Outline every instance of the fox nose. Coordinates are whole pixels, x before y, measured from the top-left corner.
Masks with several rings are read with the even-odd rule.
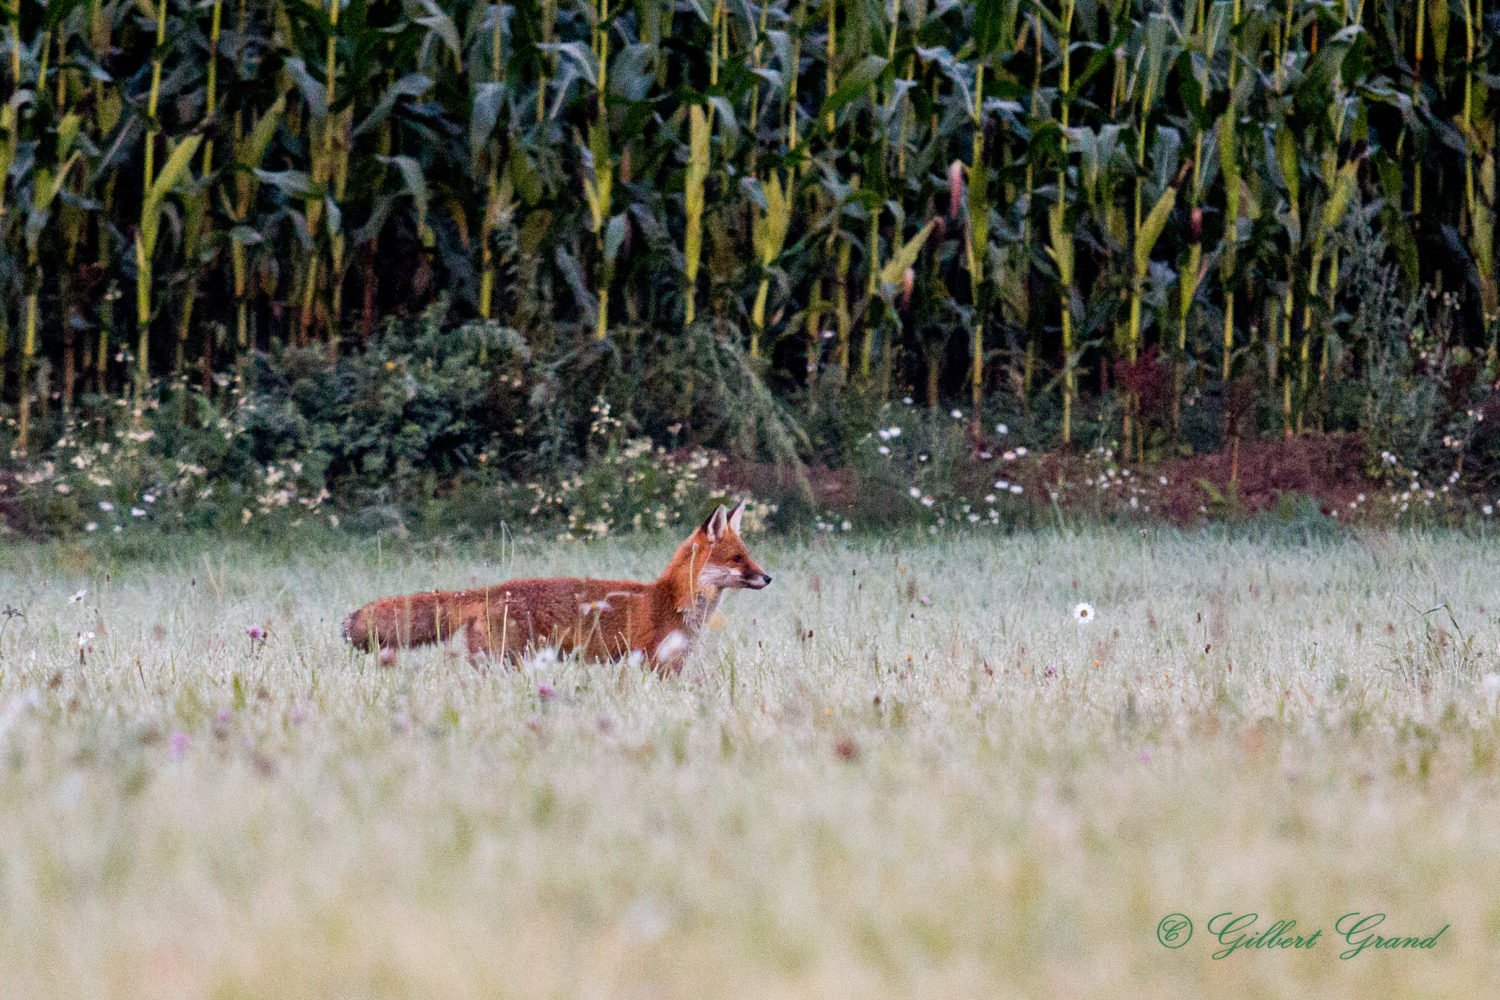
[[[761,580],[762,586],[769,585],[772,581],[772,577],[768,574],[762,573],[761,576]]]

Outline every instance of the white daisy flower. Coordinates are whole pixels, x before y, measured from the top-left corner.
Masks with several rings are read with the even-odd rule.
[[[1080,602],[1075,607],[1072,614],[1075,621],[1081,626],[1091,623],[1096,618],[1096,612],[1094,606],[1086,602]]]

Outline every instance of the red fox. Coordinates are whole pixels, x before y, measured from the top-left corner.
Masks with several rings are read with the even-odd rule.
[[[773,579],[751,557],[738,532],[745,507],[743,500],[730,513],[721,505],[679,546],[659,579],[650,582],[566,578],[520,579],[465,591],[436,591],[377,600],[351,613],[342,624],[343,636],[358,649],[379,650],[381,663],[393,663],[396,649],[442,642],[464,630],[471,659],[492,655],[515,661],[529,651],[549,647],[597,661],[638,656],[663,673],[678,673],[726,588],[764,589]]]

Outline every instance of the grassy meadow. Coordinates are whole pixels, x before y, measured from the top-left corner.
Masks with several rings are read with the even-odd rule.
[[[367,542],[293,552],[189,542],[128,561],[65,544],[0,550],[0,602],[25,611],[0,621],[0,993],[7,997],[495,997],[1324,995],[1467,996],[1500,974],[1500,836],[1500,664],[1497,542],[1465,535],[1374,533],[1301,545],[1219,535],[1101,530],[992,539],[751,541],[776,583],[726,600],[727,618],[677,678],[627,668],[538,661],[521,671],[474,668],[460,656],[427,650],[386,670],[340,646],[337,622],[351,607],[382,594],[538,573],[652,576],[672,540],[451,549]],[[1237,952],[1216,962],[1207,919],[1231,909],[1325,930],[1315,949]],[[1388,913],[1383,931],[1425,936],[1451,924],[1431,951],[1368,951],[1343,961],[1333,922],[1348,911]],[[1173,911],[1190,915],[1198,931],[1180,950],[1157,944],[1157,922]],[[1093,622],[1074,620],[1080,601],[1097,609]]]

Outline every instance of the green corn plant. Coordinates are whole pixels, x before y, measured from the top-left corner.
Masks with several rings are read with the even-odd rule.
[[[1428,0],[1418,0],[1411,31],[1412,51],[1412,70],[1408,98],[1412,106],[1420,105],[1424,76],[1424,64],[1427,21],[1431,18],[1435,47],[1439,53],[1437,61],[1440,67],[1444,61],[1447,38],[1448,9],[1446,0],[1435,0],[1429,12]],[[1412,156],[1410,165],[1411,211],[1411,227],[1420,227],[1422,205],[1423,171],[1419,156]],[[1416,143],[1414,131],[1408,123],[1404,123],[1397,141],[1396,153],[1399,159],[1405,160],[1409,146]]]
[[[905,273],[914,267],[923,248],[938,224],[935,218],[926,223],[897,249],[883,267],[879,277],[880,284],[883,288],[893,291],[903,283]]]
[[[75,290],[73,279],[77,272],[83,243],[87,232],[90,188],[96,172],[97,158],[85,140],[78,140],[79,152],[70,155],[66,165],[66,197],[59,196],[57,233],[60,238],[63,267],[56,277],[57,297],[62,314],[61,405],[65,415],[73,412],[79,366],[78,335],[84,324],[84,297]],[[54,101],[55,111],[66,123],[71,115],[77,122],[81,135],[91,123],[86,115],[72,111],[74,96],[81,91],[80,83],[68,69],[66,41],[70,32],[58,30],[58,65]]]
[[[229,243],[235,312],[236,343],[241,350],[251,347],[253,342],[249,326],[250,286],[250,249],[262,241],[262,235],[251,226],[254,199],[259,186],[257,174],[286,109],[287,98],[284,92],[254,123],[249,131],[238,138],[235,145],[236,170],[232,180],[232,190],[223,192],[224,211],[234,225],[229,235]]]
[[[751,358],[758,358],[766,326],[766,311],[770,285],[770,270],[782,252],[790,226],[793,204],[793,193],[785,188],[778,172],[773,170],[761,186],[765,204],[754,215],[752,225],[752,240],[762,274],[751,313],[752,325],[750,352]]]
[[[965,251],[974,314],[972,323],[970,381],[971,420],[976,435],[981,422],[985,381],[985,327],[991,282],[987,281],[991,203],[985,144],[985,73],[992,59],[1014,47],[1019,4],[1011,0],[983,0],[975,8],[974,40],[976,61],[973,91],[968,110],[972,131],[966,212]]]
[[[1009,200],[1021,209],[1021,238],[1015,251],[1007,256],[1006,285],[1014,290],[1008,299],[1015,303],[1016,323],[1025,329],[1025,345],[1017,389],[1020,402],[1027,410],[1031,406],[1039,359],[1039,345],[1032,310],[1032,289],[1028,280],[1036,250],[1036,233],[1031,204],[1038,177],[1036,159],[1027,155],[1021,189],[1011,192]],[[1034,14],[1025,21],[1026,35],[1018,40],[1018,48],[1023,50],[1029,41],[1032,49],[1030,104],[1032,108],[1041,108],[1041,90],[1044,61],[1044,33],[1040,16]]]
[[[149,254],[143,254],[143,234],[148,224],[147,215],[157,177],[155,166],[156,145],[159,134],[158,116],[167,20],[167,0],[158,0],[153,16],[154,32],[150,81],[145,112],[146,128],[143,145],[142,208],[135,242],[136,258],[136,302],[137,348],[135,388],[136,402],[140,402],[149,373],[150,320],[153,313],[152,290],[152,269]],[[151,248],[154,252],[159,216],[153,214],[149,220]]]
[[[984,365],[986,308],[990,285],[986,278],[989,247],[990,208],[988,171],[984,164],[982,123],[976,122],[973,158],[969,176],[965,241],[965,252],[969,275],[971,300],[975,307],[972,327],[970,383],[971,418],[977,431],[981,417],[985,379]]]
[[[908,138],[915,115],[910,102],[903,99],[900,103],[900,119],[896,147],[896,159],[895,168],[896,176],[904,179],[908,177]],[[900,0],[892,0],[893,19],[890,43],[890,59],[893,66],[896,61],[896,43],[899,24]],[[913,52],[908,55],[902,80],[916,89],[914,74],[917,55]],[[923,18],[925,4],[924,0],[914,2],[913,23],[919,26]]]
[[[1326,143],[1319,158],[1320,175],[1327,195],[1318,213],[1318,224],[1313,234],[1304,305],[1300,363],[1300,408],[1297,428],[1300,433],[1304,428],[1312,396],[1311,389],[1312,341],[1319,333],[1315,323],[1318,312],[1332,318],[1339,268],[1337,248],[1329,249],[1329,237],[1342,225],[1356,190],[1356,172],[1365,155],[1366,145],[1362,137],[1355,145],[1352,154],[1343,163],[1339,163],[1339,150],[1348,140],[1347,129],[1359,123],[1349,121],[1348,103],[1342,78],[1342,54],[1352,48],[1352,30],[1358,26],[1363,7],[1344,5],[1344,29],[1334,37],[1320,54],[1321,58],[1331,61],[1336,70],[1330,74],[1332,97],[1330,102],[1331,142]],[[1332,350],[1333,333],[1325,322],[1320,336],[1317,419],[1321,431],[1322,407]]]
[[[82,119],[77,113],[66,115],[57,123],[50,164],[35,168],[31,180],[31,201],[25,223],[25,238],[27,261],[19,378],[21,390],[17,429],[17,452],[25,456],[31,443],[30,421],[34,395],[31,377],[34,372],[39,344],[39,299],[43,277],[40,251],[43,238],[52,222],[54,207],[80,154],[74,149]]]
[[[1226,383],[1230,380],[1235,350],[1235,307],[1242,196],[1244,183],[1239,138],[1239,121],[1254,75],[1241,76],[1240,65],[1247,52],[1253,51],[1253,42],[1244,26],[1240,0],[1233,0],[1230,17],[1230,44],[1228,48],[1226,87],[1229,101],[1214,126],[1219,173],[1223,180],[1224,226],[1218,268],[1223,315],[1221,339],[1221,379]]]
[[[598,67],[597,110],[601,120],[605,114],[610,52],[609,11],[609,0],[598,0],[597,14],[592,26],[592,45]]]
[[[1072,442],[1072,413],[1076,390],[1073,300],[1075,285],[1075,254],[1074,235],[1068,217],[1068,130],[1070,126],[1072,25],[1076,0],[1063,0],[1061,16],[1054,23],[1061,60],[1059,94],[1060,153],[1053,203],[1048,212],[1049,245],[1046,250],[1057,271],[1060,303],[1062,391],[1061,443],[1066,447]]]
[[[695,320],[695,289],[702,257],[702,224],[704,209],[705,186],[710,160],[710,127],[708,117],[700,105],[693,105],[688,110],[689,138],[689,156],[684,183],[686,221],[684,235],[685,325],[692,325]]]
[[[485,177],[485,197],[480,236],[481,258],[480,268],[479,315],[486,320],[494,317],[494,293],[498,279],[495,240],[503,219],[512,212],[511,197],[512,188],[507,174],[502,176],[499,144],[491,139],[507,95],[505,84],[504,38],[508,17],[514,8],[490,3],[480,29],[488,34],[489,73],[487,81],[476,83],[473,100],[474,112],[469,133],[471,169],[477,177],[482,171]]]
[[[172,149],[143,200],[135,241],[137,345],[135,391],[137,403],[142,399],[149,379],[150,330],[155,311],[153,307],[153,264],[167,198],[183,182],[192,181],[191,164],[203,140],[200,134],[185,138]]]
[[[759,5],[759,15],[754,44],[751,50],[750,59],[751,72],[757,77],[750,98],[749,130],[752,136],[758,134],[760,119],[762,86],[759,77],[763,74],[764,61],[764,44],[767,34],[769,22],[769,16],[772,5],[768,0],[763,0]]]
[[[1488,349],[1488,366],[1492,372],[1500,366],[1500,277],[1495,256],[1494,235],[1497,211],[1500,207],[1497,197],[1496,139],[1497,131],[1493,107],[1495,89],[1484,87],[1480,81],[1477,60],[1480,25],[1482,21],[1482,0],[1461,0],[1465,32],[1465,72],[1463,84],[1463,101],[1459,127],[1468,148],[1464,163],[1464,200],[1468,223],[1469,248],[1477,278],[1479,302],[1483,323],[1492,328]]]
[[[1203,212],[1201,204],[1207,179],[1205,168],[1205,144],[1209,140],[1204,102],[1211,91],[1211,72],[1220,40],[1226,32],[1227,5],[1221,2],[1208,9],[1203,0],[1199,0],[1191,13],[1193,30],[1184,41],[1196,88],[1196,97],[1187,108],[1193,145],[1193,167],[1189,186],[1189,236],[1187,250],[1179,265],[1175,355],[1174,359],[1171,425],[1174,442],[1179,438],[1184,389],[1185,369],[1189,359],[1189,322],[1205,273],[1203,262]]]
[[[116,172],[109,171],[95,180],[100,207],[91,213],[95,238],[95,266],[99,274],[108,274],[119,250],[110,222],[115,212]],[[98,330],[92,357],[95,393],[102,398],[108,390],[108,364],[110,344],[115,324],[115,301],[120,295],[112,282],[97,299]],[[121,90],[111,82],[92,75],[90,90],[93,102],[93,136],[114,135],[124,115],[125,103]],[[112,13],[102,0],[91,0],[89,11],[88,47],[93,53],[106,52],[111,49],[114,32]]]
[[[0,242],[9,242],[7,232],[9,228],[6,184],[19,144],[19,106],[23,88],[22,42],[20,28],[20,0],[12,0],[5,8],[7,38],[9,52],[7,65],[9,80],[8,92],[13,97],[0,105]],[[3,399],[9,346],[9,301],[0,301],[0,399]]]
[[[1170,62],[1167,41],[1170,23],[1166,15],[1154,15],[1147,21],[1142,54],[1143,70],[1137,70],[1138,86],[1131,87],[1137,102],[1136,153],[1137,171],[1133,199],[1131,268],[1128,321],[1124,360],[1132,366],[1137,362],[1141,345],[1143,296],[1152,253],[1176,200],[1181,177],[1162,191],[1149,213],[1143,216],[1147,167],[1147,141],[1153,109],[1163,82],[1164,68]],[[1133,392],[1127,394],[1123,416],[1123,455],[1128,459],[1140,449],[1132,444],[1138,423],[1139,398]]]
[[[825,52],[825,94],[831,98],[837,91],[839,61],[837,25],[838,15],[838,0],[825,0],[824,14],[826,21]],[[824,100],[823,127],[825,132],[831,135],[835,130],[836,124],[831,100]]]
[[[879,274],[879,287],[882,297],[888,300],[894,297],[906,283],[908,274],[913,271],[923,248],[939,224],[939,220],[935,218],[927,221],[918,231],[895,248]],[[935,403],[931,380],[929,386],[929,404]],[[933,379],[936,366],[929,364],[929,379]]]
[[[1323,421],[1334,359],[1362,357],[1339,337],[1348,292],[1339,283],[1348,206],[1374,205],[1412,291],[1452,267],[1430,251],[1440,238],[1464,253],[1476,326],[1461,332],[1500,369],[1496,295],[1493,5],[1480,0],[1313,4],[1307,0],[1193,0],[1177,5],[986,0],[960,8],[915,0],[638,1],[541,0],[531,9],[484,0],[369,5],[349,0],[53,0],[35,6],[0,0],[0,71],[8,85],[0,113],[0,396],[27,411],[27,446],[36,448],[48,398],[83,407],[74,383],[90,371],[101,396],[138,387],[154,369],[230,371],[260,345],[321,339],[339,349],[343,311],[359,300],[366,338],[387,302],[416,311],[446,292],[451,319],[508,317],[538,351],[558,346],[563,292],[592,309],[594,337],[620,330],[622,370],[650,385],[654,353],[635,350],[638,332],[696,322],[703,265],[715,293],[744,302],[755,377],[796,389],[809,408],[849,391],[884,396],[895,377],[926,380],[929,401],[961,397],[977,417],[1001,384],[1029,407],[1036,385],[1061,386],[1060,438],[1070,443],[1120,370],[1149,346],[1172,360],[1172,426],[1178,428],[1197,364],[1218,353],[1219,378],[1259,347],[1288,433]],[[942,198],[946,169],[959,163],[947,241],[892,270]],[[709,211],[709,165],[727,184],[760,177],[761,193]],[[41,232],[28,235],[41,169],[64,179]],[[59,174],[55,127],[75,113],[82,161]],[[109,277],[132,272],[137,304],[117,326]],[[806,344],[793,361],[769,343],[786,314]],[[1145,437],[1133,398],[1115,388],[1130,423],[1124,446],[1136,455]],[[165,163],[201,134],[182,176],[159,189]],[[1217,306],[1222,331],[1199,320]],[[817,386],[825,362],[839,381]],[[1372,170],[1355,166],[1366,143]]]
[[[833,280],[834,298],[833,305],[837,350],[840,356],[847,355],[852,329],[852,319],[849,295],[849,278],[853,261],[853,236],[842,229],[842,213],[829,232],[829,248],[835,259]],[[863,180],[857,175],[851,181],[851,190],[857,194]]]
[[[901,0],[891,0],[885,11],[887,36],[885,55],[877,62],[866,60],[861,63],[869,70],[879,66],[879,73],[871,77],[868,89],[868,101],[879,122],[878,135],[873,140],[879,144],[878,155],[870,158],[874,171],[868,197],[864,199],[866,210],[865,256],[865,285],[862,311],[864,316],[861,350],[862,379],[868,381],[868,370],[875,351],[875,342],[882,315],[876,304],[879,300],[879,275],[883,267],[880,234],[882,217],[890,190],[889,166],[890,125],[893,115],[900,114],[904,125],[905,100],[893,78],[883,90],[879,80],[891,76],[887,69],[896,65],[896,56],[901,24]],[[837,360],[841,378],[847,384],[850,371],[850,332],[848,323],[841,323]],[[897,149],[897,159],[904,157],[904,149]],[[848,266],[841,261],[841,270],[847,274]]]
[[[536,100],[535,115],[537,123],[541,123],[546,117],[546,103],[549,79],[554,75],[556,55],[548,51],[555,38],[557,14],[557,0],[539,0],[540,14],[540,47],[543,51],[540,73],[536,88]]]
[[[781,64],[781,71],[787,80],[785,106],[787,148],[798,156],[799,172],[806,167],[799,153],[799,110],[798,95],[801,60],[801,46],[808,15],[808,0],[799,0],[788,46],[789,52]]]
[[[625,233],[625,216],[612,216],[614,181],[614,166],[607,129],[602,118],[590,127],[589,141],[591,170],[584,180],[585,198],[601,262],[598,281],[595,339],[602,341],[607,337],[610,284],[613,274],[613,266]]]
[[[185,372],[187,344],[189,340],[202,270],[195,266],[205,242],[211,238],[212,216],[209,210],[211,193],[208,183],[196,187],[184,199],[184,233],[182,251],[187,273],[178,318],[174,372],[181,378]],[[218,54],[222,25],[222,0],[214,0],[210,10],[205,91],[206,113],[210,120],[216,117],[218,105]],[[213,174],[213,138],[210,132],[203,141],[200,174],[206,178]]]
[[[1282,119],[1275,125],[1275,154],[1285,195],[1284,226],[1288,234],[1290,250],[1286,258],[1287,277],[1281,289],[1281,305],[1277,320],[1280,348],[1276,355],[1278,365],[1268,373],[1273,382],[1279,373],[1281,384],[1281,408],[1284,436],[1290,437],[1293,432],[1293,404],[1292,331],[1297,262],[1301,255],[1303,228],[1301,220],[1301,162],[1291,122]]]
[[[154,16],[155,37],[151,60],[151,71],[146,110],[146,131],[143,149],[144,163],[142,179],[143,183],[142,191],[143,199],[148,197],[155,180],[155,148],[159,130],[158,115],[163,65],[162,59],[166,40],[167,10],[167,0],[158,0]]]
[[[309,76],[302,88],[309,104],[310,120],[307,134],[311,151],[311,181],[303,204],[309,245],[301,282],[302,289],[296,339],[299,345],[308,344],[321,277],[322,258],[318,249],[324,214],[335,176],[339,127],[344,116],[335,112],[338,96],[338,50],[339,20],[342,7],[340,0],[327,0],[327,24],[324,40],[324,75],[321,90],[317,90]],[[339,200],[336,196],[333,201],[335,208]]]

